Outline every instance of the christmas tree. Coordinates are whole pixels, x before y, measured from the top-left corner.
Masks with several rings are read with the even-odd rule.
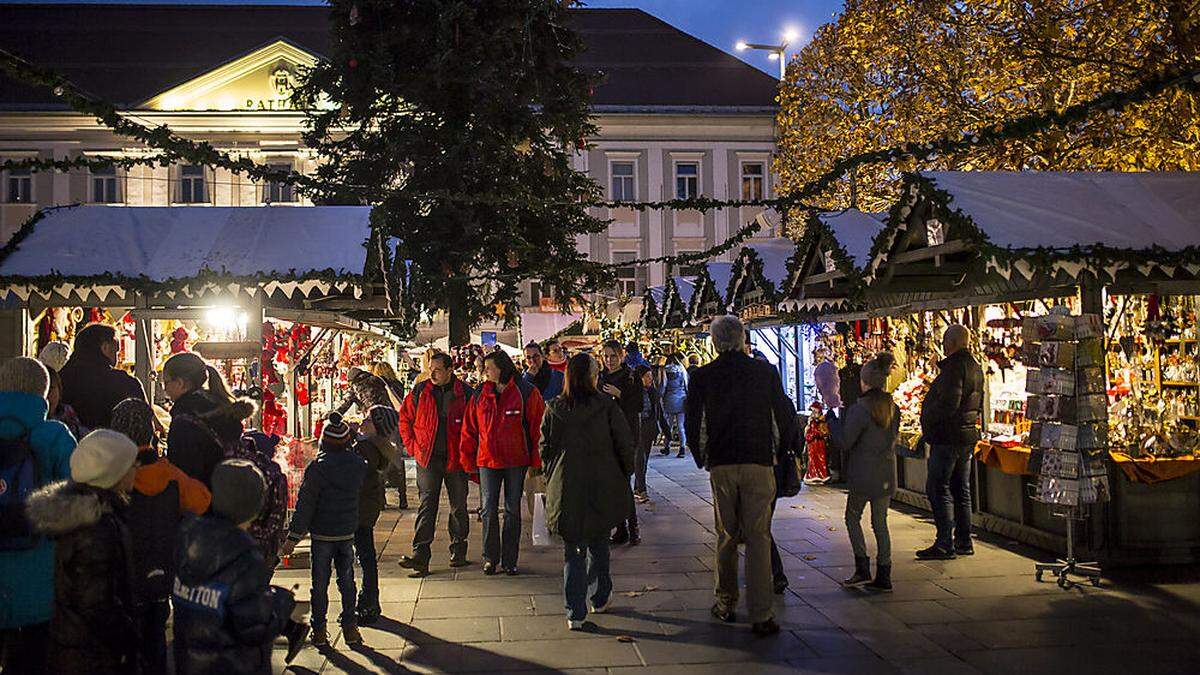
[[[572,1],[548,0],[334,0],[332,4],[332,50],[327,59],[308,73],[296,96],[300,107],[311,110],[304,139],[324,160],[317,175],[328,188],[317,197],[329,202],[372,204],[375,235],[399,240],[398,259],[410,261],[404,309],[409,317],[444,309],[449,315],[451,345],[467,343],[471,327],[488,318],[514,318],[520,281],[535,278],[552,287],[563,305],[613,283],[611,270],[587,260],[577,248],[576,237],[602,231],[607,226],[580,203],[599,198],[599,185],[573,168],[574,156],[596,130],[590,121],[589,100],[595,78],[570,64],[582,44],[570,26]]]

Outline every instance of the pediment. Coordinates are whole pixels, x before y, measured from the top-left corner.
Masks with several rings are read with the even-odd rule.
[[[278,39],[243,55],[239,56],[204,73],[157,95],[142,104],[141,108],[168,111],[275,111],[291,109],[290,97],[302,71],[318,63],[318,56],[284,39]]]

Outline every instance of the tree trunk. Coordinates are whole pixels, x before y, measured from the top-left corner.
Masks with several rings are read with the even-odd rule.
[[[449,328],[449,347],[465,346],[470,343],[470,330],[472,322],[468,312],[468,299],[469,287],[465,281],[450,282],[447,311]]]

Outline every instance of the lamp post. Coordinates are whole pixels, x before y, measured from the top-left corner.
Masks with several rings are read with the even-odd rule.
[[[753,43],[749,43],[745,41],[739,41],[736,45],[737,51],[755,50],[759,50],[768,52],[768,58],[779,61],[779,79],[781,84],[785,78],[786,74],[787,57],[786,59],[788,45],[797,40],[798,35],[795,30],[789,30],[784,34],[782,43],[777,45]]]

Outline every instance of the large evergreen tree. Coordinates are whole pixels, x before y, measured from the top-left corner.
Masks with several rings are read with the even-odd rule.
[[[590,215],[580,202],[599,198],[599,186],[572,167],[573,155],[594,131],[588,110],[593,77],[570,65],[582,42],[569,26],[571,0],[332,0],[332,53],[306,77],[297,101],[311,112],[304,140],[324,158],[318,176],[330,187],[320,199],[371,203],[376,234],[399,239],[401,259],[411,260],[408,312],[448,311],[451,344],[465,344],[471,327],[487,317],[514,316],[519,282],[533,277],[553,286],[562,302],[611,284],[611,273],[577,251],[577,236],[602,231],[607,223]]]

